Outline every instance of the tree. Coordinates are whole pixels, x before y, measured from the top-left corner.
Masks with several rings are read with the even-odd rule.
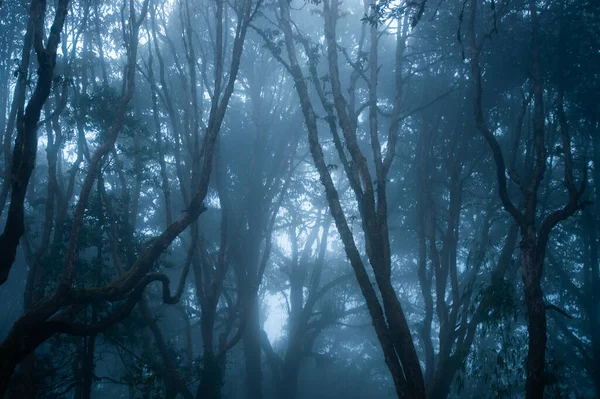
[[[206,209],[202,204],[206,194],[218,128],[214,129],[205,135],[204,162],[199,185],[200,189],[190,201],[187,213],[178,220],[173,223],[146,248],[127,272],[107,285],[93,289],[73,289],[74,263],[86,205],[99,169],[104,158],[112,149],[123,124],[127,105],[133,95],[138,43],[138,32],[147,12],[148,1],[145,1],[139,14],[130,5],[127,26],[123,26],[127,47],[127,57],[128,61],[125,73],[125,90],[119,100],[117,111],[103,142],[90,158],[87,174],[80,193],[67,248],[61,277],[54,291],[40,300],[35,305],[16,321],[8,335],[0,346],[2,357],[2,381],[0,385],[0,392],[5,393],[9,378],[17,364],[28,354],[50,337],[57,333],[68,333],[74,335],[88,335],[96,333],[120,321],[128,315],[141,296],[145,287],[156,280],[163,284],[163,301],[170,303],[176,302],[183,288],[181,283],[176,295],[172,297],[169,292],[169,280],[164,274],[148,273],[156,260],[169,244]],[[99,301],[121,301],[125,299],[124,304],[118,309],[90,326],[71,322],[72,318],[84,307]]]
[[[49,35],[44,46],[44,27],[46,15],[46,1],[32,1],[28,17],[27,30],[23,45],[22,57],[18,72],[19,79],[15,89],[14,102],[13,107],[16,111],[16,119],[17,135],[11,161],[11,200],[4,230],[0,237],[0,251],[2,258],[0,265],[0,285],[5,283],[16,256],[16,251],[25,228],[24,223],[24,203],[29,181],[34,168],[37,149],[37,130],[41,112],[50,93],[53,81],[58,47],[69,4],[68,0],[60,1],[57,5]],[[25,107],[25,92],[27,83],[30,55],[32,46],[37,57],[38,67],[38,79],[31,97]],[[5,143],[9,142],[14,128],[15,115],[7,127]],[[7,186],[2,191],[7,191]]]
[[[421,370],[406,318],[391,282],[391,264],[387,220],[386,177],[394,156],[397,131],[397,122],[400,116],[397,101],[395,105],[393,120],[389,130],[387,153],[383,153],[379,140],[376,106],[373,102],[376,97],[377,65],[376,56],[378,31],[374,26],[370,31],[371,47],[369,88],[370,98],[370,138],[375,164],[375,183],[358,142],[356,125],[348,114],[340,83],[335,29],[338,16],[338,2],[324,2],[325,38],[330,81],[334,104],[324,103],[328,116],[337,151],[346,176],[355,195],[362,221],[366,250],[383,303],[383,308],[368,275],[343,209],[319,140],[317,121],[304,76],[298,61],[290,17],[290,6],[280,1],[278,17],[289,61],[288,69],[294,80],[308,132],[310,150],[321,181],[324,186],[329,207],[365,300],[380,342],[398,394],[424,398],[425,392]],[[335,118],[339,121],[350,159],[348,159],[337,129]]]
[[[477,37],[475,25],[477,8],[476,1],[472,3],[468,21],[468,32],[471,50],[470,60],[474,91],[474,113],[477,128],[489,144],[496,164],[499,196],[506,211],[510,213],[519,226],[521,238],[520,245],[520,261],[528,318],[528,330],[527,383],[526,392],[527,398],[542,398],[544,393],[545,377],[545,357],[547,337],[546,326],[546,311],[541,284],[546,250],[552,229],[559,223],[567,219],[586,206],[587,202],[582,200],[587,181],[587,166],[583,167],[580,188],[575,185],[569,125],[564,115],[563,101],[564,91],[559,88],[557,100],[557,112],[562,141],[562,154],[564,158],[564,173],[563,182],[569,198],[561,208],[550,213],[543,218],[538,231],[538,196],[547,166],[548,154],[546,144],[544,98],[544,85],[542,71],[541,47],[538,24],[538,14],[536,2],[532,0],[529,4],[530,19],[532,34],[531,66],[532,76],[531,98],[534,107],[533,136],[534,148],[531,157],[533,165],[519,173],[515,170],[514,161],[510,164],[508,172],[501,146],[486,122],[482,104],[482,74],[479,60],[485,38],[494,31]],[[519,187],[524,203],[522,207],[515,206],[509,195],[507,184],[507,172],[511,182]],[[520,132],[529,98],[523,99],[523,111],[517,121],[517,129],[512,151],[517,152],[520,139]]]

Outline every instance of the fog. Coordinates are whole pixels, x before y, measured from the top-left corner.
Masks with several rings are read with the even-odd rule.
[[[600,107],[600,4],[587,0],[0,0],[0,399],[163,399],[593,398],[600,397]]]

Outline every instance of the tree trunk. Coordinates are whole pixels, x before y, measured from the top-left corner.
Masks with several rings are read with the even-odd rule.
[[[583,230],[582,235],[587,250],[584,251],[585,261],[587,264],[586,269],[590,275],[585,277],[584,292],[585,304],[584,304],[589,320],[589,329],[591,341],[592,352],[591,361],[586,363],[588,365],[588,372],[594,380],[594,384],[597,397],[600,397],[600,318],[598,314],[598,296],[597,291],[599,287],[598,284],[598,241],[596,229],[598,221],[596,215],[592,212],[586,211],[582,218]]]
[[[0,237],[0,286],[8,279],[8,275],[16,257],[17,248],[25,230],[24,219],[25,212],[24,203],[30,178],[34,169],[37,150],[37,128],[42,109],[50,93],[53,79],[56,60],[56,52],[69,4],[68,0],[60,0],[57,5],[54,21],[47,42],[46,48],[36,46],[36,50],[38,62],[38,80],[23,114],[22,108],[17,114],[17,136],[13,151],[11,170],[11,198],[4,230]],[[33,30],[34,40],[44,40],[37,37],[38,33],[43,31],[46,8],[46,3],[41,1],[33,1],[30,10],[30,23]],[[25,44],[24,55],[30,51]]]
[[[214,353],[204,351],[203,360],[200,385],[199,385],[196,397],[198,399],[221,399],[221,390],[224,380],[224,371],[225,359],[221,359],[214,355]]]
[[[201,323],[201,330],[204,350],[203,353],[203,362],[200,383],[197,393],[197,398],[208,399],[221,399],[221,390],[224,380],[224,358],[222,362],[214,353],[213,333],[216,313],[216,308],[217,304],[213,298],[208,298],[204,303],[202,308]],[[200,268],[195,268],[196,273],[201,273]]]
[[[37,397],[38,382],[36,377],[35,364],[35,356],[33,352],[25,357],[19,366],[18,379],[21,386],[19,388],[23,399],[36,399]]]
[[[243,338],[243,342],[246,376],[245,374],[246,396],[249,399],[262,399],[262,380],[261,357],[261,351],[260,340],[261,332],[259,320],[259,313],[258,297],[253,297],[252,301],[254,302],[249,309],[248,319]]]
[[[541,274],[542,266],[536,256],[534,228],[530,226],[523,234],[521,242],[521,268],[527,309],[528,321],[527,325],[528,331],[528,343],[526,397],[529,399],[542,399],[544,394],[545,378],[544,372],[545,368],[546,337],[546,318],[545,309],[541,284]]]
[[[299,360],[295,355],[294,358],[286,359],[285,363],[283,367],[282,375],[281,392],[281,398],[290,399],[296,399],[298,392],[298,380],[299,364]]]
[[[6,393],[11,377],[17,365],[21,362],[40,345],[51,336],[55,334],[47,329],[29,329],[28,326],[35,325],[36,321],[29,318],[21,317],[13,326],[7,337],[0,345],[0,399]]]
[[[599,244],[598,240],[600,228],[600,123],[596,121],[595,130],[592,134],[593,162],[594,166],[592,175],[595,192],[595,205],[591,220],[587,218],[590,238],[591,285],[590,302],[590,330],[592,334],[591,338],[593,351],[594,379],[595,389],[598,397],[600,397],[600,316],[599,312],[600,308],[600,293],[597,291],[600,289],[599,260]]]
[[[457,359],[453,357],[442,360],[438,365],[433,379],[428,391],[427,398],[430,399],[446,399],[449,395],[453,380],[460,366],[460,362],[456,360]]]
[[[94,369],[95,366],[94,361],[95,346],[96,338],[95,334],[89,337],[85,340],[84,351],[84,356],[82,364],[82,370],[83,378],[82,387],[83,385],[82,394],[82,399],[90,399],[93,385]]]

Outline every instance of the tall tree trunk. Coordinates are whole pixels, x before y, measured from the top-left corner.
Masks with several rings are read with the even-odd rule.
[[[528,399],[542,399],[544,394],[545,378],[544,372],[545,362],[546,343],[547,339],[546,332],[546,316],[540,274],[541,266],[536,258],[534,243],[533,228],[530,229],[521,240],[521,269],[524,288],[528,319],[527,323],[528,333],[527,376],[526,390]]]
[[[245,376],[246,396],[249,399],[260,399],[263,397],[262,386],[262,375],[261,348],[260,343],[261,331],[259,319],[259,307],[258,298],[253,295],[251,300],[253,301],[248,310],[247,320],[243,338],[243,343],[245,362],[245,368],[246,372]]]
[[[595,123],[595,130],[592,134],[593,162],[594,166],[592,175],[595,192],[595,203],[594,212],[590,212],[592,217],[586,219],[590,242],[590,261],[591,265],[590,270],[591,275],[590,282],[591,289],[590,296],[590,326],[593,355],[592,359],[595,366],[594,373],[594,382],[597,395],[600,398],[600,291],[600,277],[599,273],[600,243],[600,169],[600,121]]]
[[[93,386],[94,370],[94,358],[96,339],[96,335],[94,334],[84,340],[85,343],[84,348],[84,357],[82,363],[82,399],[90,399],[92,391]]]
[[[435,369],[434,351],[432,339],[433,306],[432,285],[431,277],[428,276],[427,267],[427,252],[426,227],[428,220],[426,216],[430,213],[428,204],[430,185],[429,180],[430,129],[423,127],[420,135],[417,147],[418,158],[419,162],[417,168],[419,176],[417,188],[417,220],[418,256],[418,275],[420,288],[423,295],[425,309],[425,313],[420,333],[423,344],[425,355],[425,382],[428,386],[432,381]]]
[[[221,391],[224,380],[225,369],[225,360],[215,355],[213,351],[207,352],[205,351],[203,355],[203,363],[202,367],[201,378],[196,397],[198,399],[220,399],[222,396]]]

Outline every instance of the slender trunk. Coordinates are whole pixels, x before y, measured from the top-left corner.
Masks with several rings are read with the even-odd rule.
[[[544,376],[546,344],[546,318],[541,281],[543,266],[543,253],[547,242],[540,242],[540,237],[536,237],[534,220],[536,216],[537,194],[546,169],[545,121],[544,102],[544,91],[541,64],[541,54],[537,20],[536,0],[530,0],[532,39],[532,68],[534,112],[533,128],[535,147],[535,165],[530,183],[529,191],[525,196],[526,200],[525,223],[521,227],[522,234],[521,247],[521,267],[528,317],[528,345],[526,395],[527,399],[543,399],[545,380]],[[565,168],[569,168],[570,154],[569,143],[563,143],[565,154]],[[561,132],[565,135],[565,128],[561,119]],[[559,102],[562,102],[562,90],[559,90]],[[559,119],[561,116],[562,104],[559,107]]]
[[[245,359],[245,375],[246,397],[250,399],[259,399],[263,398],[262,387],[262,363],[261,358],[262,352],[260,341],[262,332],[260,324],[259,313],[260,308],[258,298],[255,294],[257,287],[253,286],[258,276],[261,250],[262,236],[253,232],[265,231],[266,219],[262,213],[254,210],[260,209],[260,198],[264,195],[259,184],[254,184],[247,194],[248,201],[244,216],[249,227],[242,234],[245,243],[242,247],[243,253],[238,254],[238,259],[242,261],[243,270],[237,277],[238,286],[248,302],[252,301],[245,311],[246,323],[242,339]],[[263,172],[261,167],[254,165],[254,169],[250,179],[256,181]],[[243,279],[245,274],[250,279]]]
[[[585,301],[583,305],[586,310],[589,321],[589,330],[591,337],[592,357],[592,361],[587,363],[588,372],[593,379],[598,398],[600,396],[600,319],[597,309],[599,309],[597,300],[598,278],[598,245],[596,228],[597,224],[596,215],[588,209],[583,214],[582,221],[583,227],[582,236],[585,248],[584,255],[585,278],[583,297]]]
[[[592,135],[593,161],[594,165],[592,177],[595,190],[595,207],[592,218],[587,218],[590,243],[590,271],[591,275],[590,282],[591,288],[590,299],[590,327],[593,352],[594,376],[594,382],[597,395],[600,398],[600,316],[599,312],[600,306],[600,298],[599,251],[600,246],[598,241],[600,221],[600,123],[595,122],[595,131]]]
[[[243,338],[243,342],[246,376],[245,374],[246,396],[249,399],[259,399],[263,398],[262,387],[261,346],[260,345],[261,330],[259,320],[259,306],[257,296],[252,296],[253,303],[248,310],[248,319]]]
[[[220,399],[224,375],[223,365],[215,355],[214,350],[213,334],[216,314],[216,302],[210,299],[206,301],[202,308],[201,323],[201,331],[204,350],[202,359],[203,360],[200,383],[196,397],[206,399]]]
[[[429,179],[429,165],[430,167],[429,155],[430,129],[423,127],[418,143],[417,150],[419,162],[417,166],[419,176],[417,198],[417,220],[418,254],[418,273],[419,283],[424,300],[425,312],[423,323],[420,333],[424,348],[425,356],[425,383],[428,384],[432,381],[435,367],[434,352],[432,337],[433,305],[432,286],[431,278],[427,274],[427,248],[426,233],[427,217],[429,210],[428,202],[430,186]]]
[[[85,340],[84,351],[85,351],[82,366],[83,381],[82,382],[82,399],[90,399],[93,385],[94,367],[94,355],[95,351],[96,335],[92,335]]]
[[[159,326],[154,314],[150,311],[146,298],[142,298],[138,304],[140,310],[140,314],[149,328],[153,335],[156,346],[161,356],[162,364],[161,370],[162,377],[167,387],[167,392],[178,392],[185,399],[193,399],[193,395],[188,389],[185,383],[181,378],[177,370],[175,360],[167,345],[166,341]]]
[[[19,65],[17,82],[14,90],[13,99],[5,132],[3,142],[4,168],[4,177],[0,192],[0,216],[3,213],[10,188],[11,180],[11,170],[12,156],[11,149],[13,133],[17,119],[17,114],[18,110],[24,103],[26,94],[29,66],[33,36],[33,17],[30,15],[27,26],[27,30],[24,39],[21,63]]]
[[[527,325],[528,331],[527,379],[526,386],[526,395],[528,399],[543,399],[545,380],[544,376],[546,343],[547,339],[546,332],[546,316],[541,285],[541,266],[536,256],[535,238],[532,226],[527,231],[522,232],[523,236],[521,242],[521,253],[520,258],[521,262],[522,280],[523,280],[528,319]]]
[[[153,118],[155,129],[156,144],[158,152],[158,160],[160,168],[160,174],[162,183],[161,186],[164,198],[166,219],[166,227],[172,223],[172,214],[171,193],[170,186],[165,159],[165,151],[163,143],[161,124],[159,117],[159,113],[156,83],[154,77],[153,54],[152,56],[151,46],[148,51],[150,51],[148,72],[151,88]]]

